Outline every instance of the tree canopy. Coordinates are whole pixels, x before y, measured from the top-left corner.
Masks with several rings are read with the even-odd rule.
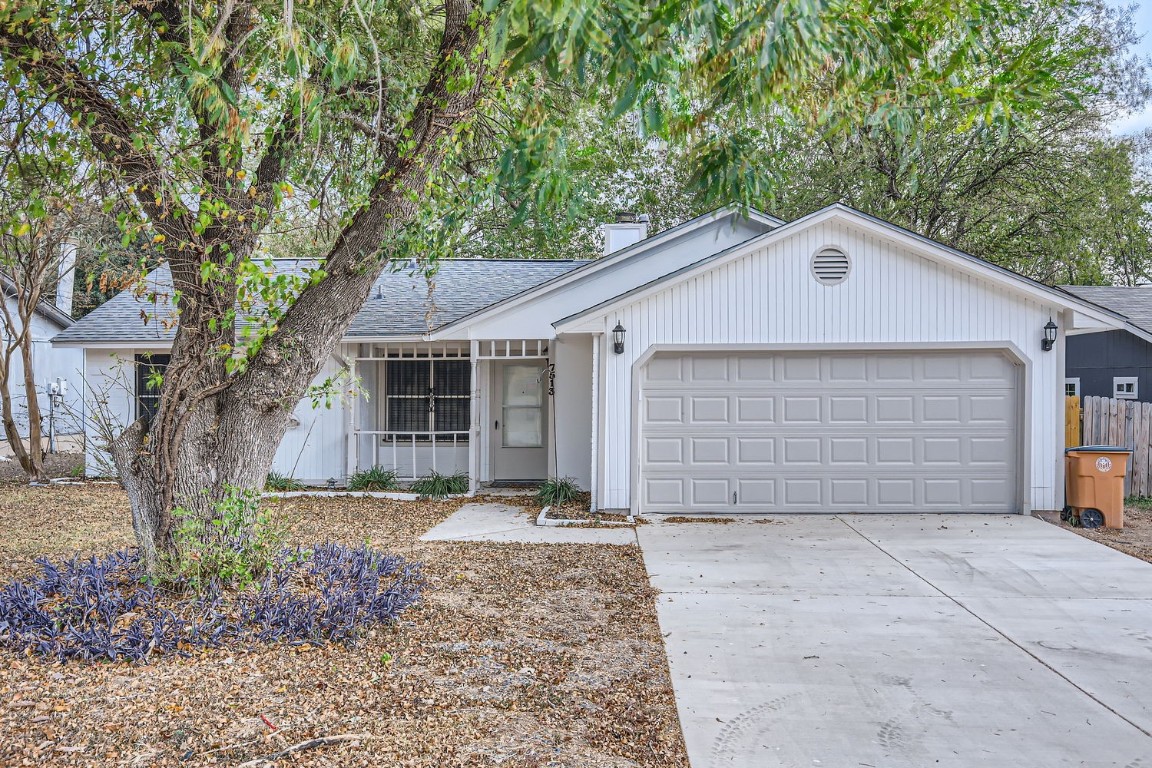
[[[1007,136],[1082,90],[1084,76],[1045,32],[1091,6],[1045,0],[779,0],[482,0],[210,0],[0,0],[0,73],[25,111],[14,134],[69,154],[99,175],[126,242],[144,242],[170,266],[179,324],[155,417],[134,423],[110,447],[130,499],[145,561],[173,546],[171,509],[178,504],[208,513],[231,485],[249,489],[262,482],[293,408],[334,348],[388,257],[442,254],[496,200],[518,201],[515,222],[551,210],[571,212],[580,205],[583,150],[573,148],[568,128],[590,103],[602,104],[602,121],[636,131],[640,142],[664,144],[683,161],[678,179],[699,199],[761,203],[777,194],[777,166],[763,162],[778,125],[800,127],[825,141],[844,141],[860,128],[906,140],[950,124]],[[280,251],[315,258],[301,276],[270,271],[264,257]]]

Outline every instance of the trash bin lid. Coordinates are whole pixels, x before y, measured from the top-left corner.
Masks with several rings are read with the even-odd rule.
[[[1133,449],[1117,446],[1087,445],[1083,446],[1071,447],[1066,449],[1066,453],[1077,451],[1100,453],[1132,453]]]

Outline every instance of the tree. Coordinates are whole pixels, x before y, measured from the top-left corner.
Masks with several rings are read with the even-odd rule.
[[[595,0],[467,0],[293,3],[252,0],[188,3],[171,0],[0,0],[0,65],[14,93],[50,102],[57,117],[57,140],[107,171],[135,208],[120,220],[124,234],[151,240],[171,268],[179,324],[155,417],[132,424],[110,447],[132,507],[135,531],[146,564],[172,548],[172,509],[176,504],[208,517],[229,486],[252,489],[262,484],[291,412],[366,297],[384,258],[442,244],[436,233],[461,229],[478,194],[564,201],[572,191],[562,166],[563,106],[600,91],[612,93],[611,119],[634,114],[643,133],[689,149],[695,179],[712,193],[751,201],[765,191],[739,127],[757,115],[785,113],[827,127],[844,114],[863,114],[899,130],[918,109],[947,108],[996,126],[1040,108],[1058,87],[1044,49],[1024,48],[1004,57],[1004,43],[1032,9],[1018,0],[895,3],[661,0],[652,4]],[[301,277],[265,274],[260,252],[289,230],[306,228],[317,264]],[[979,64],[996,76],[970,82],[959,75]],[[495,158],[487,172],[467,175],[469,160]]]
[[[1018,47],[1041,46],[1050,52],[1061,91],[1025,123],[998,126],[970,120],[964,110],[936,109],[902,126],[870,120],[871,115],[844,112],[835,131],[780,110],[768,117],[749,114],[739,132],[752,152],[750,164],[771,177],[752,204],[785,219],[796,218],[837,200],[1043,281],[1064,283],[1133,282],[1147,279],[1152,268],[1152,223],[1149,219],[1149,176],[1140,164],[1146,153],[1145,140],[1110,136],[1106,124],[1121,110],[1140,110],[1149,100],[1148,64],[1131,53],[1137,41],[1129,9],[1114,9],[1101,3],[1036,2],[1012,39],[1001,44],[1007,57]],[[690,150],[603,122],[611,102],[574,109],[566,127],[563,164],[580,183],[581,218],[527,195],[477,205],[460,252],[522,256],[526,243],[538,256],[579,258],[597,249],[595,223],[609,220],[614,210],[631,209],[650,214],[658,230],[727,202],[690,183],[696,162]],[[991,75],[979,61],[963,78],[977,81]]]

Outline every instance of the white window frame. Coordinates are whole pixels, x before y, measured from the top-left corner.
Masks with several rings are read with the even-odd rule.
[[[1138,377],[1113,377],[1113,397],[1116,399],[1125,399],[1134,400],[1138,399],[1139,394],[1138,387]]]
[[[1072,397],[1080,397],[1080,377],[1074,377],[1072,378],[1066,378],[1064,382],[1065,384],[1065,396]],[[1071,392],[1069,390],[1071,384]]]

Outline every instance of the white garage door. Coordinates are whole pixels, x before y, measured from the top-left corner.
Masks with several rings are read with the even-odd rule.
[[[947,352],[943,353],[697,354],[657,355],[643,370],[639,441],[641,512],[659,513],[822,511],[857,512],[972,511],[1016,512],[1018,403],[1017,366],[1001,352]]]

